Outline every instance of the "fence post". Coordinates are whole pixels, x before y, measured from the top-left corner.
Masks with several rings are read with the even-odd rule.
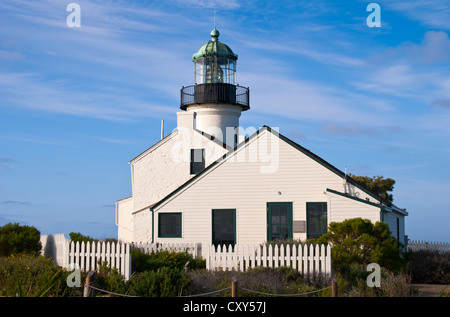
[[[338,297],[337,279],[334,276],[332,279],[332,297]]]
[[[89,271],[89,272],[87,276],[84,288],[83,297],[94,297],[95,295],[95,290],[89,287],[90,286],[94,286],[92,285],[96,284],[96,271]]]
[[[234,280],[233,278],[231,288],[231,293],[232,297],[238,297],[238,282],[235,278]]]

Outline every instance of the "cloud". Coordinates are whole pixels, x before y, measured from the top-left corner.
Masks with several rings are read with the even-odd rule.
[[[9,169],[15,167],[15,163],[17,163],[17,161],[13,159],[7,158],[0,158],[0,168],[5,169]]]
[[[322,124],[321,131],[327,134],[336,135],[377,135],[381,133],[378,129],[367,127],[362,127],[358,125],[353,123],[344,125],[338,125],[334,123],[327,123],[323,125]]]
[[[1,204],[6,205],[30,205],[30,203],[29,202],[17,201],[9,200],[5,200],[7,201],[2,201]]]
[[[208,0],[175,0],[179,5],[188,6],[192,6],[206,8],[213,8],[216,6],[217,8],[230,9],[236,9],[241,7],[241,6],[237,0],[214,0],[216,1]]]
[[[450,110],[450,99],[436,99],[432,101],[431,104],[432,107],[437,107],[446,109]]]
[[[413,20],[415,20],[427,26],[435,27],[443,29],[450,30],[450,26],[449,22],[450,18],[450,4],[448,1],[436,0],[398,0],[394,1],[386,0],[380,0],[382,7],[386,6],[386,8],[396,11],[404,15]]]
[[[427,31],[424,36],[421,43],[418,44],[410,42],[405,42],[397,47],[386,49],[384,52],[375,54],[371,57],[372,62],[379,64],[392,63],[392,61],[397,61],[401,60],[412,65],[425,65],[441,63],[445,63],[450,61],[450,38],[446,32],[439,31]]]

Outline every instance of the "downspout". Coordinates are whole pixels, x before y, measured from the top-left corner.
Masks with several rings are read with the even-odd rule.
[[[153,208],[150,208],[150,210],[152,214],[152,227],[151,225],[152,229],[152,243],[154,243],[154,213]]]

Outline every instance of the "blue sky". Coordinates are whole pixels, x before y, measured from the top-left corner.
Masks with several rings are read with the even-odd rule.
[[[193,84],[192,55],[207,41],[214,24],[214,1],[190,0],[123,1],[77,0],[1,0],[0,9],[0,225],[12,222],[35,226],[44,234],[78,232],[100,238],[117,237],[117,229],[114,223],[114,202],[131,195],[129,161],[159,140],[161,119],[165,121],[166,134],[176,127],[180,87]],[[249,127],[271,126],[340,169],[356,175],[381,176],[395,178],[394,203],[409,212],[406,222],[406,234],[413,240],[450,241],[450,52],[450,0],[415,0],[377,1],[381,9],[381,28],[369,28],[366,23],[368,1],[351,0],[347,1],[258,1],[216,0],[217,14],[216,22],[221,41],[229,45],[239,56],[237,67],[239,85],[251,87],[251,110],[241,115],[241,126]],[[81,10],[81,28],[68,28],[66,6],[72,2],[79,3]]]

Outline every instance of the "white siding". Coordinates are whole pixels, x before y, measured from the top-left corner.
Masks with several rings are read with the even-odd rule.
[[[242,148],[222,162],[213,167],[155,209],[155,220],[154,229],[158,228],[156,212],[182,212],[183,226],[182,238],[159,239],[154,235],[156,241],[191,242],[211,243],[211,220],[212,209],[236,209],[236,218],[237,226],[236,231],[237,243],[260,243],[266,241],[267,235],[266,207],[268,202],[293,202],[293,220],[306,220],[306,202],[329,202],[329,196],[324,192],[328,188],[338,191],[344,191],[343,181],[341,177],[268,131],[263,129],[261,133]],[[372,220],[377,220],[373,212],[377,208],[349,199],[332,198],[330,214],[336,219],[345,219],[355,215],[368,214]],[[359,198],[365,199],[368,195],[354,187],[353,191],[359,192]],[[294,238],[306,239],[306,234],[296,234]],[[336,211],[333,209],[336,203]]]
[[[358,201],[354,200],[331,193],[326,193],[330,196],[329,203],[329,209],[328,216],[329,222],[341,222],[347,219],[356,218],[360,217],[361,218],[370,220],[374,223],[380,220],[381,212],[380,208]]]
[[[116,203],[117,212],[116,219],[118,227],[118,240],[122,242],[131,242],[133,239],[133,214],[132,216],[133,208],[133,197],[129,197],[121,200]]]
[[[384,220],[388,225],[393,237],[397,238],[397,219],[399,219],[399,232],[398,236],[399,238],[399,242],[405,244],[405,225],[404,221],[405,219],[404,215],[394,212],[385,212],[384,215]]]
[[[190,175],[190,150],[196,148],[205,148],[206,165],[216,160],[227,151],[215,142],[211,141],[196,131],[187,130],[180,130],[158,144],[131,162],[132,166],[132,176],[134,207],[134,211],[137,211],[159,201],[194,175]]]

